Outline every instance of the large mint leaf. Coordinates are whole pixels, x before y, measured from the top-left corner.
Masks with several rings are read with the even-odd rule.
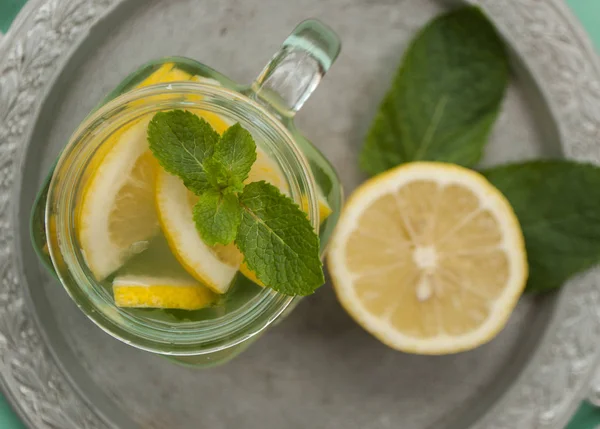
[[[220,136],[205,120],[188,111],[174,110],[155,114],[148,127],[148,139],[150,148],[154,155],[165,170],[180,177],[183,181],[186,187],[195,193],[199,194],[211,188],[203,163],[207,159],[212,156]]]
[[[528,291],[543,291],[558,288],[571,276],[600,262],[600,167],[567,161],[535,161],[493,168],[484,173],[488,180],[506,196],[513,207],[521,225],[525,239],[529,266]]]
[[[368,133],[360,159],[362,169],[371,174],[378,174],[401,163],[420,160],[440,161],[472,166],[480,159],[484,145],[497,115],[508,80],[508,62],[503,43],[492,25],[477,7],[465,7],[436,18],[420,31],[406,52],[392,86],[385,98]]]
[[[309,295],[325,282],[319,255],[319,239],[304,212],[291,200],[279,192],[277,188],[265,182],[254,182],[246,186],[240,197],[242,208],[242,219],[236,239],[236,244],[244,255],[247,265],[265,285],[287,295]]]
[[[252,166],[257,159],[256,145],[251,134],[238,123],[236,123],[224,132],[214,152],[213,158],[224,166],[226,170],[230,172],[232,176],[242,182],[247,178]]]
[[[242,213],[238,198],[235,194],[222,194],[216,190],[209,190],[200,195],[198,202],[194,205],[193,216],[197,228],[204,242],[210,246],[214,246],[218,243],[226,245],[234,241],[236,236],[241,219]]]

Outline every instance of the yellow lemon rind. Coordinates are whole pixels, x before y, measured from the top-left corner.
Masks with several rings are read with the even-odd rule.
[[[203,241],[197,232],[192,217],[192,211],[188,204],[187,197],[187,190],[180,180],[161,169],[157,175],[156,184],[156,204],[159,222],[171,251],[179,262],[190,275],[217,293],[222,294],[227,292],[238,269],[238,266],[232,266],[221,261]],[[193,249],[194,255],[184,255],[185,250]],[[219,272],[219,279],[215,279],[214,272]],[[182,207],[175,207],[177,202]],[[216,266],[220,270],[215,270]]]
[[[116,306],[124,308],[154,308],[196,310],[212,305],[217,299],[217,295],[206,287],[194,282],[164,278],[141,278],[130,276],[116,277],[113,282],[113,292]]]

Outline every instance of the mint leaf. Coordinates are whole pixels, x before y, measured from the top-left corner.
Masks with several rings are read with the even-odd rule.
[[[319,239],[304,212],[290,199],[285,196],[274,186],[262,181],[248,184],[240,196],[240,202],[242,206],[242,219],[236,239],[236,244],[244,255],[247,265],[265,285],[279,292],[289,295],[309,295],[325,282],[319,255]]]
[[[193,217],[197,228],[204,242],[209,246],[213,246],[218,243],[226,245],[234,241],[237,234],[241,219],[242,213],[238,198],[235,194],[222,194],[216,190],[209,190],[201,194],[198,201],[193,208]]]
[[[250,133],[236,123],[219,136],[206,121],[189,112],[175,110],[156,114],[148,126],[148,138],[151,151],[165,170],[180,177],[187,188],[197,194],[199,198],[193,209],[193,218],[197,229],[205,243],[210,246],[218,244],[227,245],[234,241],[242,252],[248,265],[264,284],[282,293],[293,295],[308,295],[325,282],[319,254],[319,238],[313,229],[305,213],[291,200],[279,192],[277,188],[265,182],[243,185],[256,159],[256,145]]]
[[[221,137],[219,142],[215,149],[213,157],[216,161],[220,162],[226,170],[230,172],[232,177],[238,178],[241,183],[247,178],[252,166],[256,160],[257,156],[256,151],[256,145],[251,134],[238,123],[236,123],[225,131]]]
[[[484,172],[485,176],[506,196],[513,207],[521,225],[525,239],[529,266],[528,291],[544,291],[558,288],[571,276],[600,262],[600,167],[568,161],[534,161],[525,163],[498,167]]]
[[[401,163],[420,160],[440,161],[472,166],[479,160],[491,128],[496,118],[508,81],[508,62],[503,43],[492,25],[477,7],[465,7],[436,18],[420,31],[406,52],[391,88],[385,98],[367,136],[360,158],[360,166],[366,173],[377,174]]]
[[[219,139],[219,134],[203,119],[188,111],[174,110],[155,114],[148,127],[148,138],[150,149],[163,168],[170,173],[179,176],[183,181],[186,187],[195,193],[199,194],[211,188],[203,165],[206,159],[211,157]]]
[[[214,189],[218,190],[223,193],[238,193],[242,191],[244,186],[243,182],[230,171],[225,165],[218,161],[214,157],[205,160],[204,167],[207,174],[207,179]]]

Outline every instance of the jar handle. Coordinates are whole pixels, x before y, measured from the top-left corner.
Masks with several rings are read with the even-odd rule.
[[[318,20],[311,19],[302,22],[297,26],[284,42],[281,48],[265,67],[252,85],[252,91],[256,99],[267,106],[278,114],[287,117],[293,117],[313,92],[340,52],[341,44],[340,40],[336,33]]]

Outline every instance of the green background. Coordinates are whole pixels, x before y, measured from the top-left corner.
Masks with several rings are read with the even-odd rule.
[[[597,48],[600,48],[600,0],[566,0],[589,33]],[[584,402],[572,421],[566,429],[600,429],[600,408],[596,408]],[[9,29],[10,24],[26,0],[0,0],[0,32],[5,32]],[[0,429],[25,429],[8,404],[0,394]]]

